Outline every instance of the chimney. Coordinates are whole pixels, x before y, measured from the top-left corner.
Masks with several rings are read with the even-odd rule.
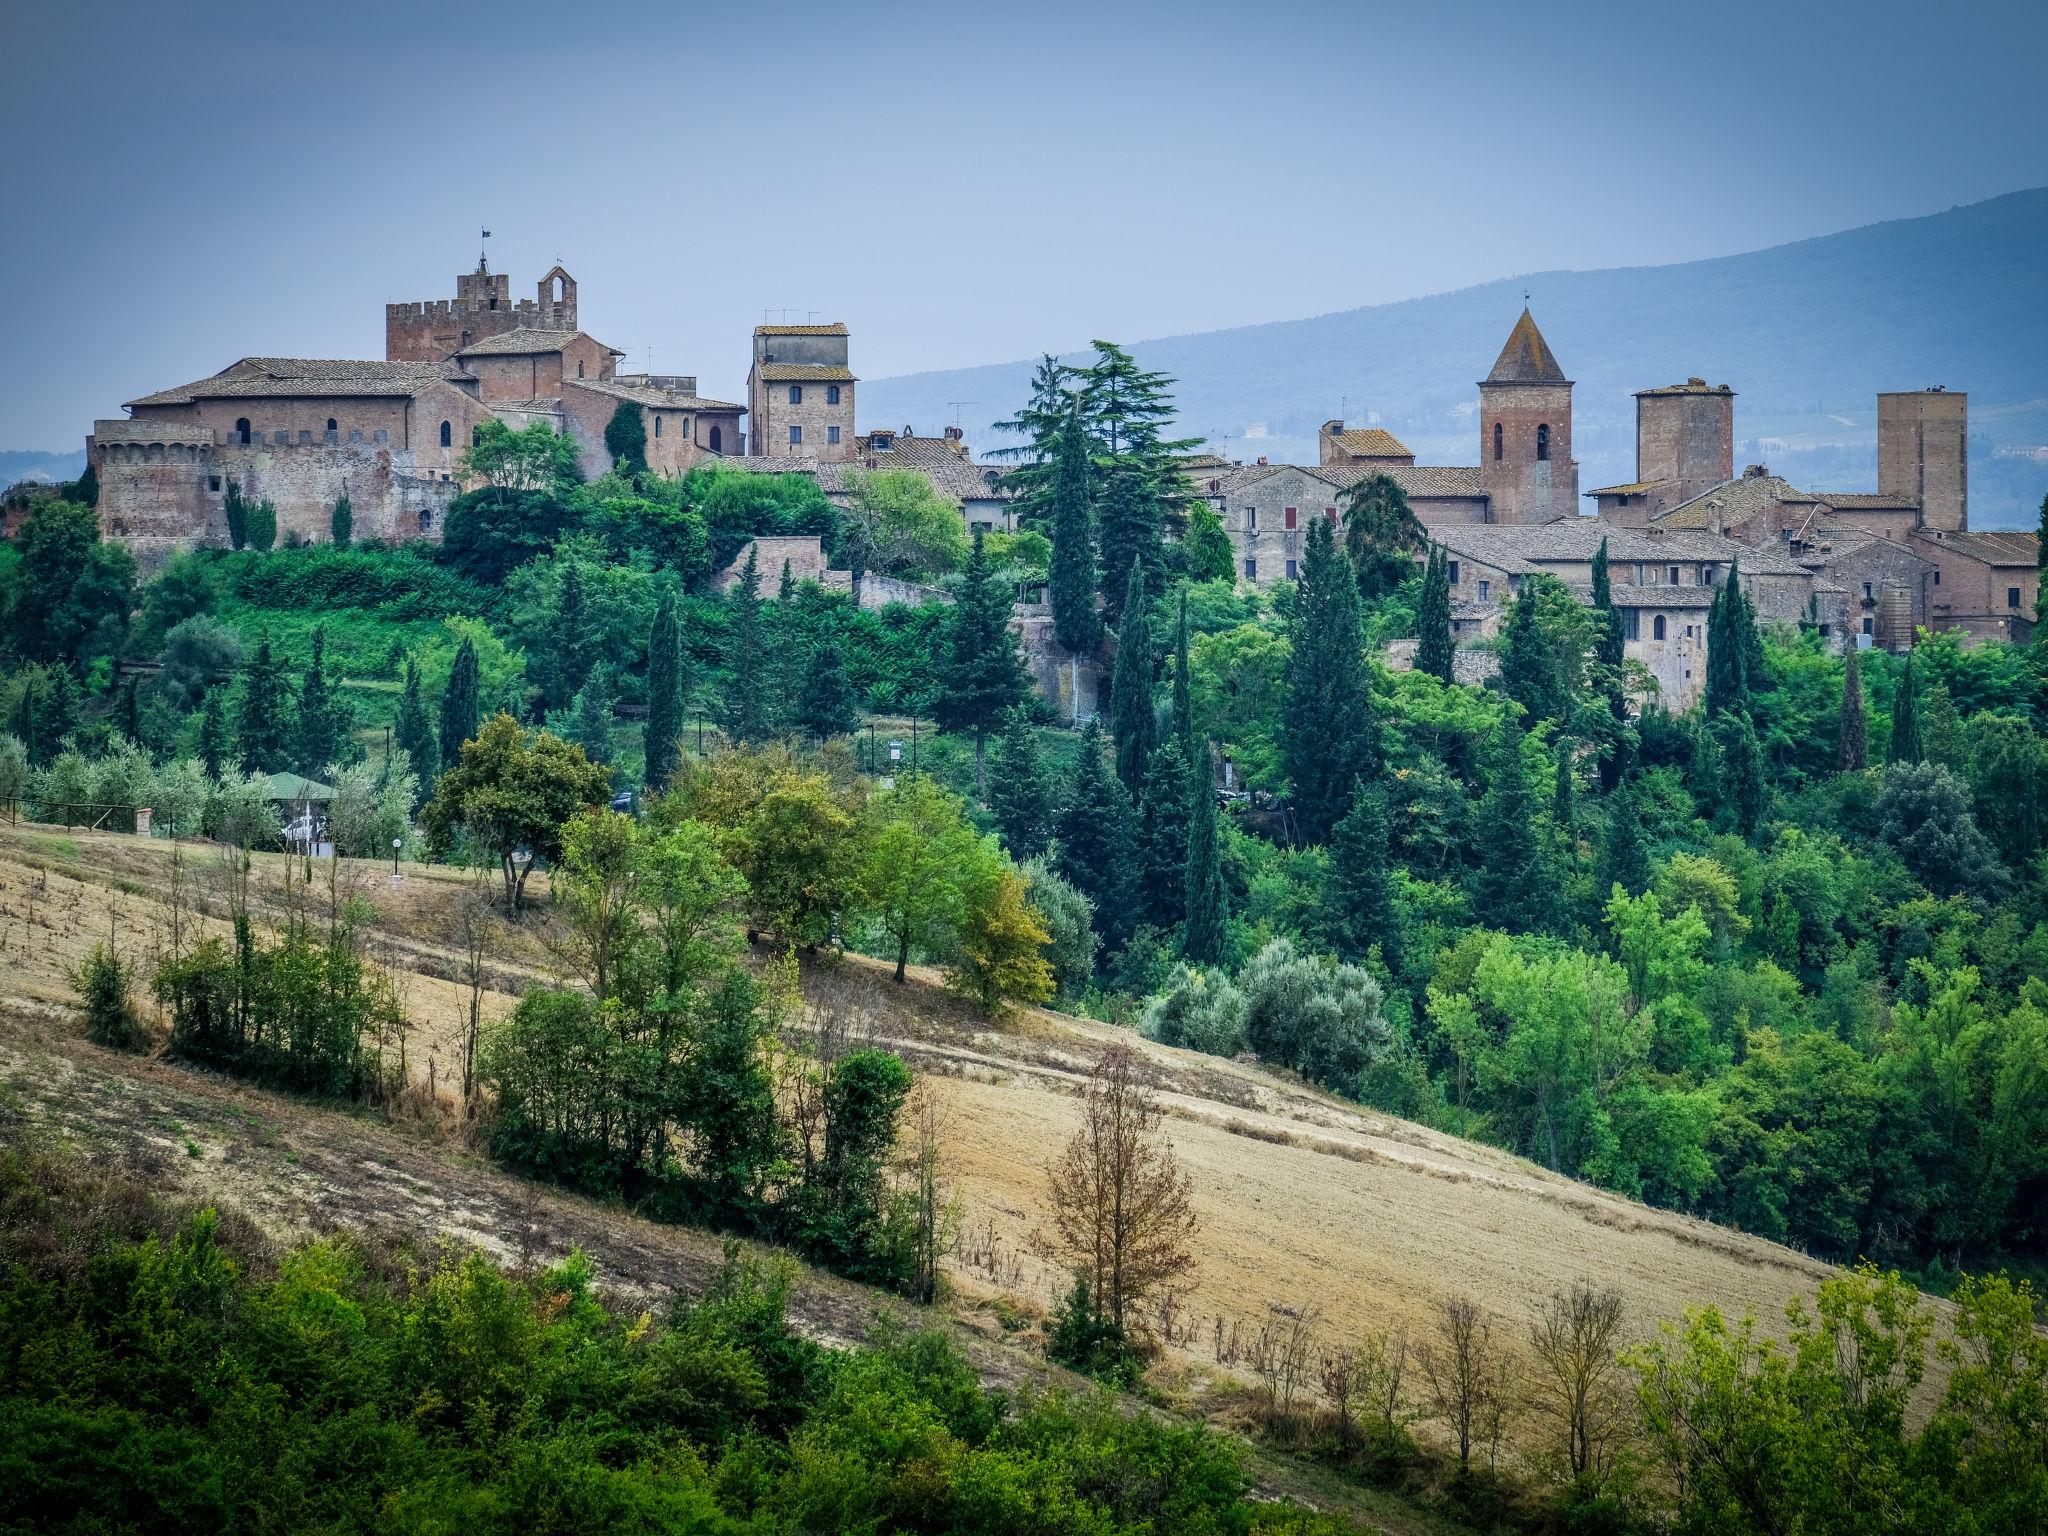
[[[1267,457],[1262,455],[1257,458],[1256,463],[1260,466],[1266,466],[1268,462]]]

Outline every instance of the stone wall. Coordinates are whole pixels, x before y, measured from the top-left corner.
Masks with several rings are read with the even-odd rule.
[[[1672,389],[1637,393],[1637,481],[1671,481],[1671,489],[1660,493],[1652,515],[1733,478],[1733,392],[1725,386],[1709,388],[1699,381]]]
[[[1497,523],[1541,523],[1579,514],[1578,466],[1572,459],[1572,401],[1570,384],[1482,383],[1480,418],[1482,485],[1490,495],[1492,520]],[[1540,429],[1548,427],[1547,458],[1538,458]],[[1492,443],[1496,424],[1501,428],[1502,452],[1496,460]]]
[[[1919,498],[1922,526],[1947,531],[1967,529],[1967,394],[1938,390],[1878,394],[1879,493]]]

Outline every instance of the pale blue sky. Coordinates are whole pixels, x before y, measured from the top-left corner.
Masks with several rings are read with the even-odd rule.
[[[10,69],[0,100],[0,202],[9,232],[11,339],[0,367],[0,448],[68,449],[125,398],[206,374],[247,353],[381,356],[383,302],[448,296],[488,225],[492,260],[524,294],[557,255],[580,280],[585,328],[659,371],[696,372],[705,391],[733,398],[744,376],[748,329],[767,309],[848,321],[860,373],[874,377],[1355,307],[1523,271],[1663,262],[1727,253],[1975,200],[2048,180],[2039,94],[2048,5],[1871,3],[1260,5],[610,4],[33,4],[5,0]]]

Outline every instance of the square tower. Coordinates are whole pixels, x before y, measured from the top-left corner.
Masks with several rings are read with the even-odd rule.
[[[1918,526],[1946,532],[1967,530],[1967,394],[1936,386],[1920,391],[1878,394],[1878,483],[1880,494],[1917,498],[1920,506]]]
[[[809,457],[827,461],[851,461],[856,455],[854,436],[854,387],[857,381],[849,367],[849,333],[843,322],[826,325],[763,325],[755,328],[748,386],[748,410],[751,427],[750,455],[772,457]]]
[[[1638,391],[1637,478],[1639,482],[1672,482],[1673,490],[1662,500],[1666,507],[1679,504],[1733,478],[1733,390],[1727,385],[1712,386],[1695,376],[1683,384]]]
[[[1578,515],[1578,466],[1572,457],[1572,381],[1566,378],[1526,307],[1487,379],[1480,382],[1481,484],[1489,499],[1489,520],[1496,523],[1537,524]]]

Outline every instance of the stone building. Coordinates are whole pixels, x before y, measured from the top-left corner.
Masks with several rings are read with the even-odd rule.
[[[456,299],[386,304],[386,360],[434,362],[446,360],[477,343],[519,328],[575,332],[578,327],[576,282],[558,265],[538,283],[536,299],[514,302],[510,299],[508,274],[490,272],[481,256],[476,271],[458,276]]]
[[[922,474],[939,494],[959,504],[968,533],[1015,531],[1015,493],[1004,484],[1002,468],[974,462],[959,427],[947,426],[940,437],[918,436],[907,424],[900,433],[879,429],[854,438],[857,466],[864,470],[907,469]]]
[[[825,325],[760,325],[753,333],[753,356],[748,379],[748,411],[752,426],[752,457],[808,457],[824,462],[843,462],[855,458],[854,430],[855,376],[850,370],[848,329],[842,322]]]
[[[1733,391],[1728,385],[1711,385],[1694,376],[1682,384],[1636,392],[1637,424],[1637,477],[1634,482],[1592,490],[1597,515],[1614,522],[1642,526],[1660,514],[1733,478]]]

